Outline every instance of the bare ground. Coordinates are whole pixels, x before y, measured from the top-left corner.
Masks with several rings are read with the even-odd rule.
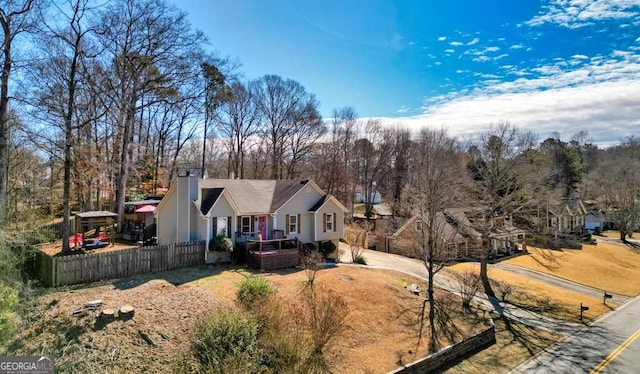
[[[2,350],[11,355],[43,354],[53,358],[59,372],[98,372],[117,373],[134,372],[165,373],[171,371],[173,363],[188,346],[190,332],[198,319],[217,309],[230,305],[235,299],[235,284],[251,273],[241,268],[219,268],[212,270],[201,268],[187,268],[174,271],[128,278],[112,282],[44,291],[37,299],[31,314],[32,323]],[[383,373],[396,368],[399,362],[407,363],[426,355],[426,338],[417,346],[418,327],[417,314],[424,298],[410,294],[406,286],[412,283],[421,283],[413,277],[395,272],[357,268],[341,267],[320,270],[315,281],[345,297],[349,307],[344,332],[326,353],[334,371],[341,373]],[[116,321],[106,324],[96,322],[96,311],[73,315],[73,311],[93,299],[101,299],[105,308],[116,308],[128,304],[135,307],[135,317],[128,321]],[[306,278],[304,271],[291,271],[262,274],[277,288],[279,297],[292,300],[299,297]],[[462,334],[470,334],[483,328],[485,324],[475,315],[462,315],[456,306],[460,304],[455,295],[438,290],[437,297],[441,300],[449,300],[452,314]],[[450,342],[446,339],[442,339],[443,346]]]

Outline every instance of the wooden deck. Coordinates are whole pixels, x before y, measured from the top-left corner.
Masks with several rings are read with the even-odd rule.
[[[250,267],[256,268],[262,270],[271,270],[294,267],[299,265],[300,261],[299,249],[299,241],[296,239],[276,239],[272,240],[250,241],[243,243],[237,243],[240,250],[244,248],[247,252],[247,262]]]

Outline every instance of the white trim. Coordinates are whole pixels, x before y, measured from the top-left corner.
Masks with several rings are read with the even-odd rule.
[[[209,210],[205,215],[207,216],[211,216],[211,214],[214,208],[219,201],[224,194],[227,200],[227,201],[231,206],[231,207],[234,211],[236,216],[241,216],[237,205],[225,187],[222,192],[214,202],[211,206]]]

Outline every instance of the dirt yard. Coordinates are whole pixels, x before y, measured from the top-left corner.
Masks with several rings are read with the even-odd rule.
[[[73,245],[71,244],[72,254],[97,253],[118,250],[137,247],[138,245],[133,243],[121,242],[116,241],[116,242],[109,245],[105,247],[89,250],[84,250],[81,248],[73,249]],[[59,254],[62,250],[62,243],[59,239],[58,241],[43,244],[39,246],[39,249],[50,256],[54,256]]]
[[[174,361],[182,351],[188,347],[189,333],[197,320],[217,308],[224,308],[235,301],[235,284],[251,273],[240,268],[209,270],[201,268],[187,268],[179,270],[143,276],[136,276],[113,282],[54,290],[39,296],[32,314],[32,324],[9,345],[6,354],[44,354],[53,358],[59,372],[95,372],[124,373],[134,372],[165,373],[171,370]],[[349,306],[344,333],[327,352],[334,372],[345,373],[384,373],[397,367],[399,361],[407,363],[426,355],[426,340],[417,348],[417,311],[423,299],[410,293],[406,287],[412,283],[420,283],[415,278],[395,272],[347,267],[338,267],[319,271],[315,281],[337,292],[345,298]],[[105,308],[116,308],[128,304],[135,308],[135,317],[128,321],[115,321],[105,325],[96,324],[96,312],[86,312],[76,316],[71,313],[93,299],[102,299]],[[306,277],[303,270],[263,274],[277,289],[280,297],[292,299],[299,297]],[[480,330],[485,325],[473,315],[462,316],[455,311],[454,317],[464,334]],[[460,305],[455,296],[440,290],[437,294],[440,300],[449,300],[452,306]]]
[[[528,246],[529,255],[507,260],[506,263],[521,266],[553,275],[593,287],[632,297],[640,294],[640,251],[632,249],[624,245],[610,242],[607,238],[607,242],[600,240],[597,245],[584,245],[582,250],[563,249],[559,251],[544,249]]]

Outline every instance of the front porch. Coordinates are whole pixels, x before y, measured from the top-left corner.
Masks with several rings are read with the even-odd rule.
[[[271,270],[294,267],[299,265],[300,261],[300,243],[298,238],[292,239],[250,240],[236,243],[236,250],[244,250],[247,255],[247,264],[251,267],[263,270]]]

